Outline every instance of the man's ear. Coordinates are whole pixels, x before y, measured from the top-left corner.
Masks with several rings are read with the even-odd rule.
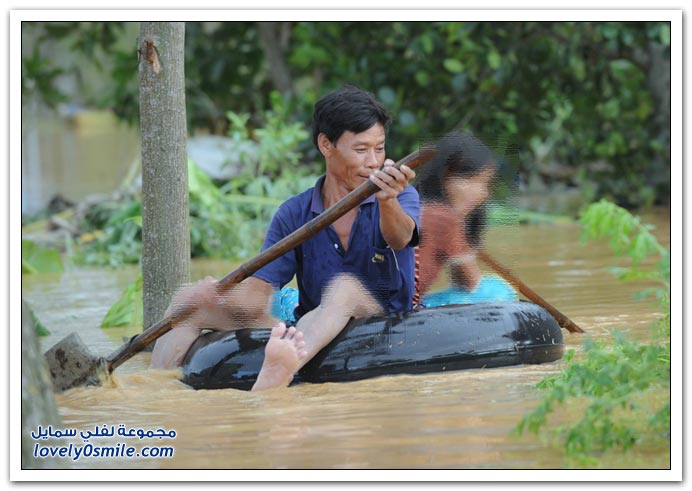
[[[324,133],[320,133],[317,138],[318,148],[325,158],[326,157],[330,156],[331,153],[334,146],[328,138]]]

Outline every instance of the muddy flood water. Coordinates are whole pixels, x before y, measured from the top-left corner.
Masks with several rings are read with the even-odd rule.
[[[258,393],[233,390],[193,390],[180,382],[178,372],[147,370],[150,353],[140,353],[114,372],[114,386],[77,388],[56,396],[63,427],[85,432],[104,425],[131,429],[175,431],[175,437],[96,436],[91,443],[174,448],[174,455],[145,458],[85,458],[70,464],[77,469],[561,469],[566,465],[561,450],[534,435],[514,436],[509,434],[524,414],[539,405],[540,393],[534,384],[561,369],[563,361],[540,365],[470,370],[421,375],[388,376],[350,383],[306,384]],[[618,329],[637,339],[646,339],[648,327],[656,317],[656,304],[632,299],[643,285],[620,283],[607,268],[613,264],[612,254],[605,243],[579,244],[579,227],[575,223],[491,228],[485,241],[492,256],[510,267],[517,276],[587,331],[586,335],[564,332],[566,346],[580,351],[584,338],[609,338],[608,329]],[[44,351],[73,331],[79,334],[93,354],[106,356],[121,344],[123,337],[137,333],[130,328],[100,329],[99,324],[124,287],[136,278],[136,270],[72,269],[60,275],[25,275],[22,279],[22,295],[52,334],[39,340]],[[609,469],[629,468],[664,469],[671,467],[669,442],[648,442],[625,454],[603,455],[598,467]],[[209,274],[219,277],[234,268],[225,262],[194,261],[192,269],[193,280]],[[643,218],[656,226],[656,234],[665,245],[669,240],[670,221],[666,211]],[[557,423],[571,421],[579,408],[560,408],[553,419]]]

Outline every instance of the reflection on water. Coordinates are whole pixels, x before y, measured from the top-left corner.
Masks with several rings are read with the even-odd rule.
[[[451,468],[472,469],[561,468],[564,464],[558,451],[533,436],[515,437],[508,435],[521,416],[536,406],[540,397],[533,384],[560,369],[562,361],[543,365],[464,371],[413,376],[391,376],[356,382],[306,385],[258,393],[231,390],[194,391],[180,382],[176,371],[147,371],[150,353],[140,353],[117,370],[111,387],[76,388],[56,397],[65,427],[82,430],[101,424],[148,429],[174,429],[177,434],[173,442],[149,441],[151,445],[173,445],[174,458],[81,460],[74,466],[99,468],[276,469],[346,469]],[[609,271],[613,256],[605,244],[579,246],[579,227],[570,224],[498,228],[490,230],[487,241],[490,253],[587,331],[589,338],[607,338],[609,329],[617,328],[636,338],[644,338],[657,312],[652,302],[634,302],[633,296],[642,286],[618,283]],[[118,346],[124,336],[134,334],[128,329],[97,329],[98,324],[126,284],[135,279],[136,271],[79,270],[57,275],[24,276],[23,294],[52,335],[41,340],[45,349],[75,330],[95,354],[107,355]],[[670,448],[661,442],[650,442],[614,460],[603,460],[601,466],[609,467],[669,468]],[[219,277],[233,268],[227,263],[200,261],[192,265],[195,279],[210,274]],[[667,215],[653,217],[662,243],[668,243],[669,224]],[[579,349],[585,335],[564,333],[567,347]],[[565,421],[580,410],[573,407],[558,411],[556,421]],[[146,444],[116,437],[112,440],[140,446]]]

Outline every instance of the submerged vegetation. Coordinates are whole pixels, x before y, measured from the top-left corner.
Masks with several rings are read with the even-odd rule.
[[[526,430],[537,433],[549,427],[549,415],[557,410],[557,406],[584,408],[580,420],[548,432],[563,444],[566,457],[575,465],[589,466],[597,463],[596,456],[609,449],[627,449],[647,439],[670,437],[670,249],[662,247],[651,233],[649,227],[625,210],[607,201],[603,200],[588,207],[581,218],[584,240],[608,239],[615,254],[629,259],[630,267],[613,269],[619,278],[625,281],[639,280],[648,282],[640,297],[654,297],[659,303],[660,317],[652,324],[649,342],[634,341],[617,331],[612,331],[612,340],[596,342],[586,339],[582,354],[570,349],[565,357],[566,367],[558,374],[544,379],[538,386],[546,392],[541,404],[522,419],[514,430],[520,434]],[[654,397],[662,392],[663,397]]]

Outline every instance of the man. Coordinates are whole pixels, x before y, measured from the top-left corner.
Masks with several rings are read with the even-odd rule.
[[[334,338],[351,318],[406,311],[412,309],[414,260],[413,248],[418,242],[419,199],[416,190],[407,184],[416,174],[406,166],[396,169],[392,160],[385,160],[385,138],[391,120],[383,106],[369,93],[353,87],[346,87],[322,98],[315,106],[313,116],[313,142],[326,160],[326,174],[319,179],[314,187],[288,200],[280,206],[268,230],[263,249],[268,248],[334,204],[369,178],[380,188],[378,192],[303,244],[261,269],[220,299],[213,296],[214,280],[207,279],[176,296],[173,304],[194,301],[198,303],[198,312],[182,325],[174,329],[159,340],[153,352],[151,366],[155,368],[169,368],[180,364],[185,354],[203,328],[226,330],[277,324],[268,315],[269,300],[276,289],[280,289],[296,276],[299,293],[299,303],[295,310],[296,326],[288,329],[281,323],[275,327],[265,350],[265,359],[253,390],[289,385],[294,373]]]

